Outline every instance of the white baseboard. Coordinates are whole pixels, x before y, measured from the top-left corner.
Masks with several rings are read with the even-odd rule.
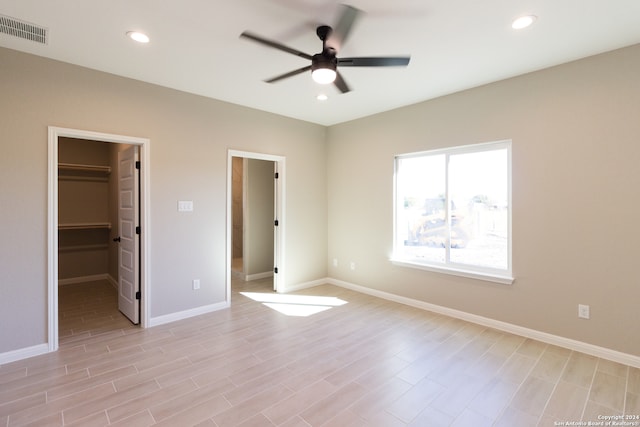
[[[250,281],[263,279],[271,277],[273,277],[273,271],[269,271],[260,273],[252,274],[245,274],[241,271],[232,270],[232,276],[238,278],[243,281]]]
[[[81,283],[86,282],[101,280],[109,280],[110,278],[109,274],[105,273],[101,274],[91,275],[70,278],[64,279],[58,279],[58,286]]]
[[[288,287],[284,292],[290,292],[326,284],[330,284],[395,302],[444,315],[532,339],[631,366],[640,368],[640,356],[624,353],[587,343],[531,329],[441,306],[377,290],[331,278],[325,278]],[[224,309],[230,307],[230,301],[218,303],[157,317],[151,318],[148,327],[156,326]],[[44,354],[50,351],[47,343],[3,353],[0,353],[0,365]],[[66,284],[91,280],[110,279],[101,275],[96,279],[83,278],[77,282],[67,282]]]
[[[250,281],[263,279],[271,277],[273,277],[273,271],[268,271],[266,272],[259,273],[253,274],[247,274],[244,279],[246,281]]]
[[[148,327],[151,327],[165,324],[212,312],[227,308],[230,306],[230,302],[227,301],[218,303],[187,310],[166,315],[150,318]]]
[[[110,274],[106,275],[108,276],[107,279],[116,290],[117,290],[119,285],[117,280],[112,276]]]
[[[3,353],[0,353],[0,366],[5,364],[24,359],[45,354],[49,352],[49,347],[47,343],[41,344],[30,347],[24,348]]]
[[[218,303],[170,314],[156,317],[150,319],[148,327],[157,326],[216,311],[227,308],[231,305],[226,301]],[[0,354],[0,365],[44,354],[49,352],[49,347],[47,343],[11,351]]]
[[[329,283],[330,279],[324,278],[326,279],[321,279],[308,282],[306,282],[296,285],[291,286],[279,291],[281,293],[293,292],[296,291],[313,287],[323,285]]]
[[[318,282],[330,284],[399,303],[470,322],[543,342],[627,365],[640,368],[640,356],[625,353],[567,338],[492,319],[453,309],[377,290],[335,279],[329,278]]]

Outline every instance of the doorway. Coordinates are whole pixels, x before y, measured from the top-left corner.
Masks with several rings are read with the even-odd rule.
[[[273,278],[275,262],[274,251],[275,187],[274,183],[275,165],[274,161],[233,157],[233,179],[232,189],[233,205],[232,209],[233,223],[233,249],[232,272],[234,277],[244,281],[250,281]]]
[[[148,242],[150,231],[148,227],[149,185],[149,139],[62,128],[49,127],[48,148],[49,177],[48,202],[48,339],[49,352],[59,348],[58,318],[59,310],[58,302],[59,270],[60,266],[59,251],[61,243],[69,243],[69,236],[59,235],[60,190],[58,181],[61,173],[84,175],[80,181],[99,181],[104,179],[103,175],[108,174],[110,169],[102,167],[96,169],[84,164],[82,170],[68,171],[77,167],[76,163],[61,162],[59,158],[59,146],[66,139],[72,139],[76,143],[106,143],[117,144],[119,171],[125,170],[124,164],[136,162],[130,154],[137,152],[140,160],[139,193],[134,199],[129,198],[129,204],[133,203],[139,210],[137,229],[132,232],[140,234],[139,243],[139,256],[126,262],[137,263],[131,267],[139,281],[140,290],[139,301],[135,301],[135,306],[139,308],[139,322],[142,327],[148,326],[149,316],[148,303],[150,299],[148,280]],[[95,237],[110,231],[110,221],[92,221],[70,220],[65,211],[66,230],[87,231]],[[131,174],[130,169],[113,178],[124,183]],[[121,206],[130,190],[126,189],[116,195]],[[120,238],[124,232],[131,233],[123,229],[123,221],[119,221],[117,229]],[[91,244],[75,246],[81,248],[88,247],[93,250],[97,247]],[[118,299],[126,287],[119,283]],[[86,239],[86,235],[76,233],[75,240],[81,237]],[[125,150],[123,144],[131,146]],[[60,163],[67,164],[63,168]],[[60,172],[66,167],[66,172]],[[63,188],[63,193],[69,190]],[[121,283],[122,276],[118,274]],[[122,156],[125,152],[129,154]]]
[[[285,222],[283,216],[285,157],[229,150],[228,154],[227,199],[227,289],[228,301],[231,297],[231,280],[259,282],[265,284],[271,280],[273,291],[284,292],[284,232]]]

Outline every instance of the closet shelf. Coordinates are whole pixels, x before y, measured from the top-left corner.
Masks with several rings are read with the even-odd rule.
[[[103,223],[69,223],[59,224],[58,227],[59,230],[72,230],[105,229],[111,229],[111,223],[105,222]]]
[[[111,166],[104,166],[81,164],[63,163],[59,163],[58,166],[59,171],[66,172],[85,172],[98,174],[103,175],[107,175],[111,173]]]
[[[83,245],[65,246],[59,245],[59,249],[58,249],[60,253],[80,252],[89,251],[101,251],[109,248],[109,244],[86,244],[88,245]]]

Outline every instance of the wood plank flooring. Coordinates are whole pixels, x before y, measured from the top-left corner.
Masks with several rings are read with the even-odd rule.
[[[312,288],[283,297],[270,291],[270,281],[233,283],[232,308],[145,330],[130,324],[116,309],[116,291],[106,282],[62,286],[60,290],[60,351],[0,366],[0,426],[219,426],[279,426],[290,427],[329,426],[415,426],[426,427],[451,426],[556,426],[567,422],[600,421],[599,416],[640,415],[640,370],[572,351],[328,285]],[[258,302],[239,292],[254,293],[253,297],[282,300]]]

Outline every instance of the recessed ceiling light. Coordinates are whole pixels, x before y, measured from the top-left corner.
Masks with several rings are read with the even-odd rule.
[[[128,37],[137,42],[142,43],[147,43],[150,41],[149,37],[145,34],[141,32],[135,31],[130,31],[126,33]]]
[[[512,26],[513,29],[523,29],[533,24],[537,18],[535,15],[528,15],[517,18],[513,21]]]
[[[326,101],[328,98],[329,97],[325,94],[321,94],[317,95],[316,99],[319,101]]]

